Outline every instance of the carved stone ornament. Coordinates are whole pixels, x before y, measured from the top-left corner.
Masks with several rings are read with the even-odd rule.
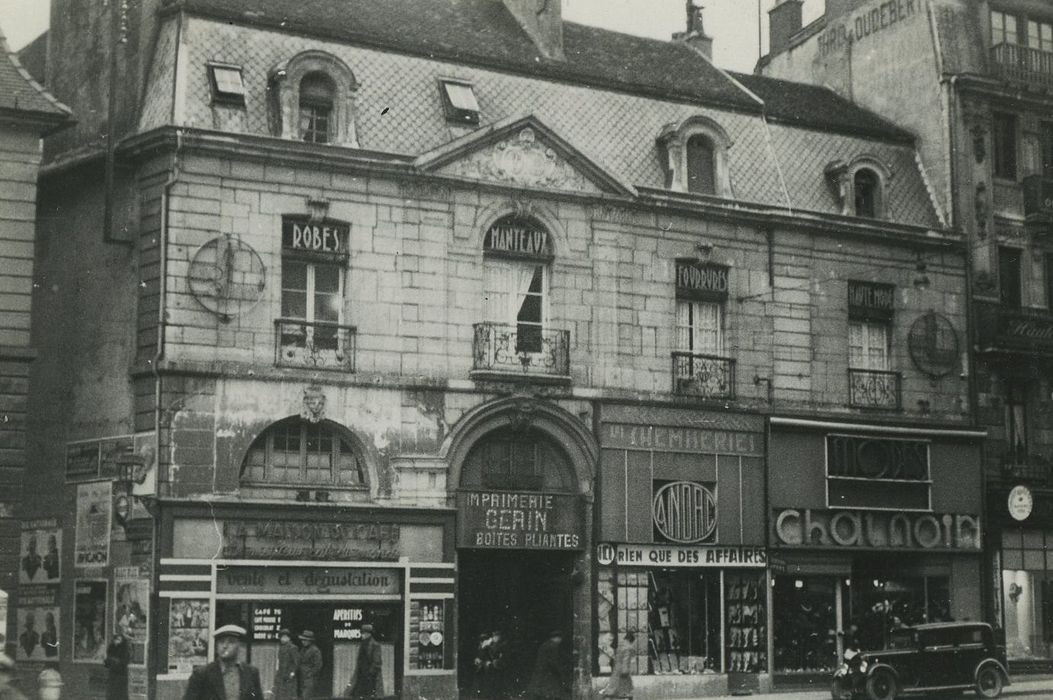
[[[317,423],[325,418],[326,398],[321,387],[317,385],[309,385],[303,389],[303,408],[300,416],[311,423]]]
[[[521,185],[598,193],[599,189],[595,186],[554,150],[539,141],[534,129],[527,127],[508,138],[480,151],[469,154],[463,159],[450,165],[444,172],[474,179],[509,182]]]
[[[537,408],[535,400],[530,397],[522,397],[517,399],[513,408],[509,416],[509,422],[514,431],[523,432],[530,429],[534,422],[534,418]]]

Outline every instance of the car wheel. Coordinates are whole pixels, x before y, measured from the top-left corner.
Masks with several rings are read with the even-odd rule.
[[[877,670],[866,680],[866,695],[869,700],[893,700],[897,692],[897,683],[892,673],[886,670]]]
[[[983,698],[992,699],[999,697],[1003,689],[1004,681],[1001,671],[993,666],[989,665],[980,669],[977,675],[976,684],[976,690],[978,695]]]

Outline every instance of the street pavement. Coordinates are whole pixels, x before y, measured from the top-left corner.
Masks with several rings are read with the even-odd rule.
[[[1018,700],[1037,700],[1041,698],[1047,700],[1053,697],[1053,676],[1029,677],[1025,676],[1013,680],[1012,684],[1004,689],[1002,696]],[[768,694],[748,696],[750,700],[830,700],[830,693],[828,688],[821,689],[800,691],[798,690]],[[967,693],[960,696],[964,698],[973,698],[978,697],[973,693]]]

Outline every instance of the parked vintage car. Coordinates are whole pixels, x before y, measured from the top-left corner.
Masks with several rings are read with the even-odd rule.
[[[887,649],[862,653],[862,663],[855,665],[854,672],[864,674],[859,683],[846,683],[840,686],[848,696],[863,694],[870,700],[891,700],[901,695],[975,689],[982,698],[997,698],[1009,682],[1004,641],[999,641],[990,625],[976,622],[932,623],[892,630]],[[835,695],[839,685],[835,681]]]

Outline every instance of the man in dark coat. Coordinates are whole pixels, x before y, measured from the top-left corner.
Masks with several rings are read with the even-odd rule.
[[[217,660],[202,667],[195,669],[190,678],[183,700],[263,700],[264,696],[261,685],[259,673],[255,667],[242,663],[238,660],[241,642],[246,636],[246,630],[238,625],[225,625],[214,632],[216,654]]]
[[[106,700],[128,700],[129,696],[128,689],[128,666],[130,662],[130,645],[122,631],[118,629],[107,648],[104,664],[108,671],[107,690]]]
[[[367,623],[361,626],[361,642],[359,647],[356,666],[350,683],[347,697],[356,698],[378,698],[383,696],[382,659],[381,645],[373,637],[373,626]]]
[[[314,632],[310,630],[304,630],[299,637],[304,646],[300,652],[300,666],[299,664],[301,698],[307,699],[316,697],[318,679],[322,670],[323,662],[320,649],[316,646]],[[330,697],[327,692],[324,697]]]
[[[562,642],[562,632],[558,630],[553,630],[546,641],[542,643],[539,648],[534,668],[527,691],[527,696],[541,700],[569,700],[570,694],[564,678],[563,666],[560,656],[560,646]]]
[[[278,650],[277,666],[273,683],[273,700],[297,700],[298,696],[297,678],[300,665],[300,651],[292,641],[292,635],[290,629],[280,629],[279,634],[280,644]]]

